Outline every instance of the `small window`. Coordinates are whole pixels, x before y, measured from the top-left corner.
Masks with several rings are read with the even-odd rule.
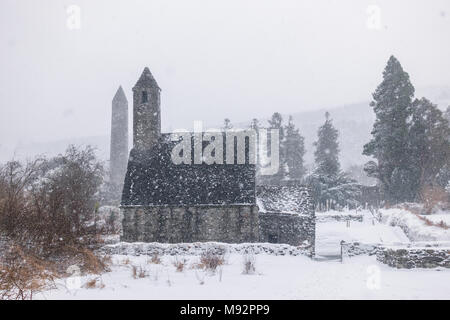
[[[145,91],[143,91],[142,94],[141,103],[147,103],[148,101],[148,93]]]
[[[272,233],[268,235],[268,242],[271,243],[278,243],[278,236],[275,234]]]

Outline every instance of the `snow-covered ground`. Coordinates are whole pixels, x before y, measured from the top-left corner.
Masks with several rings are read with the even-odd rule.
[[[450,241],[450,229],[446,229],[436,226],[432,226],[426,225],[426,223],[418,217],[410,212],[400,208],[393,208],[389,209],[379,209],[382,216],[382,223],[389,226],[397,226],[402,228],[402,229],[411,241]],[[450,216],[448,213],[439,212],[441,214],[426,215],[425,217],[429,220],[438,223],[442,220],[449,222],[447,216]]]
[[[450,214],[448,213],[438,213],[434,214],[428,215],[423,215],[421,216],[433,222],[438,224],[442,222],[446,224],[448,226],[450,226]]]
[[[372,216],[369,211],[362,211],[363,222],[354,221],[350,221],[348,225],[346,221],[338,221],[318,222],[316,225],[316,254],[327,256],[340,254],[340,243],[342,240],[346,242],[359,242],[367,244],[382,244],[407,243],[410,241],[401,228],[397,226],[392,226],[378,223]]]
[[[58,289],[39,294],[36,298],[41,299],[450,299],[450,269],[433,269],[398,270],[377,262],[373,256],[366,256],[347,259],[342,263],[335,261],[316,261],[304,256],[276,256],[263,254],[255,256],[256,273],[251,275],[242,274],[243,268],[243,256],[239,254],[231,254],[226,257],[226,263],[213,274],[193,267],[200,260],[198,256],[175,257],[164,256],[160,264],[151,263],[148,256],[128,256],[114,255],[112,271],[98,277],[98,288],[76,288],[77,280],[72,278],[67,281],[59,280],[57,284]],[[141,267],[147,271],[146,277],[134,279],[132,275],[132,265]],[[185,269],[181,272],[177,272],[173,262],[187,260]],[[83,286],[88,280],[95,279],[95,275],[80,278],[79,284]]]
[[[163,255],[160,263],[153,263],[149,255],[113,254],[111,271],[98,276],[90,275],[57,280],[56,288],[37,295],[37,299],[450,299],[450,269],[396,269],[378,262],[374,256],[360,256],[344,259],[343,264],[337,259],[315,260],[303,255],[279,255],[263,253],[254,255],[256,272],[250,275],[243,273],[245,256],[240,252],[229,250],[225,257],[225,263],[214,272],[206,271],[198,267],[200,256],[196,253],[188,255]],[[363,221],[337,222],[338,221],[316,222],[316,255],[321,256],[337,256],[340,252],[340,241],[390,245],[399,243],[415,245],[415,241],[424,240],[423,234],[429,236],[425,240],[445,241],[449,230],[427,225],[413,214],[397,209],[382,210],[383,219],[381,223],[375,220],[368,211],[363,211]],[[133,266],[143,271],[143,278],[133,277]],[[95,288],[87,288],[86,283],[97,278]],[[184,262],[185,266],[181,272],[177,270],[175,263]],[[408,236],[404,233],[405,227],[409,230]]]

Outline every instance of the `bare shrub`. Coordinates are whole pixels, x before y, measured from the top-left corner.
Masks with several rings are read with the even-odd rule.
[[[413,214],[419,218],[421,220],[428,226],[433,226],[445,229],[448,229],[449,227],[445,222],[441,220],[439,223],[436,223],[427,218],[422,215],[423,211],[421,210],[419,206],[406,203],[401,206],[399,206],[412,214]]]
[[[19,246],[12,246],[5,252],[3,252],[0,267],[0,299],[3,300],[5,299],[20,300],[32,299],[34,294],[47,289],[52,286],[55,274],[52,269],[47,263],[36,257],[30,255],[23,252]]]
[[[110,266],[112,262],[110,256],[100,256],[96,254],[90,250],[85,248],[81,248],[74,252],[74,253],[79,261],[78,264],[84,271],[89,273],[98,274],[105,272],[110,272]]]
[[[11,161],[0,167],[0,236],[8,240],[7,249],[20,253],[19,257],[34,268],[31,269],[0,251],[0,263],[2,267],[2,298],[31,298],[34,291],[40,289],[50,273],[54,277],[64,275],[68,265],[78,264],[84,272],[99,273],[107,270],[107,261],[95,255],[93,249],[100,244],[100,233],[95,222],[95,214],[98,208],[98,190],[102,182],[103,170],[101,163],[96,160],[93,149],[89,147],[82,150],[70,145],[65,154],[49,159],[41,158],[23,163]]]
[[[448,202],[448,196],[444,188],[443,188],[439,186],[428,186],[424,187],[421,193],[421,198],[424,204],[424,208],[425,214],[431,214],[436,207],[440,204],[442,204]]]
[[[133,264],[132,269],[132,277],[135,279],[148,277],[148,271],[144,268],[141,266],[134,266]]]
[[[254,274],[256,270],[255,266],[256,264],[256,260],[254,255],[250,254],[245,254],[243,257],[243,274],[248,274],[246,275],[253,274]]]
[[[98,242],[98,233],[93,219],[98,200],[96,195],[102,181],[103,170],[101,164],[96,160],[93,149],[88,147],[84,150],[79,150],[70,145],[65,154],[48,160],[44,159],[38,159],[24,165],[16,161],[12,161],[0,168],[0,229],[5,236],[25,248],[40,256],[49,256],[63,252],[67,246],[78,247],[84,247]]]
[[[119,217],[115,212],[114,210],[110,210],[110,212],[106,219],[105,224],[106,222],[106,232],[109,234],[116,234],[120,232],[120,228],[118,226],[118,221]]]
[[[157,253],[153,254],[151,258],[148,262],[151,263],[155,264],[159,264],[161,263],[161,259]]]
[[[442,219],[438,224],[438,226],[444,229],[448,229],[449,227]]]
[[[208,250],[204,252],[203,252],[200,257],[200,262],[198,265],[198,267],[205,269],[212,272],[215,272],[218,266],[220,266],[224,264],[224,257],[225,256],[216,254],[213,252]]]
[[[174,267],[175,266],[177,272],[183,272],[184,269],[186,265],[187,261],[186,259],[181,259],[180,261],[177,257],[173,263]]]
[[[83,286],[84,288],[91,289],[99,288],[101,289],[105,287],[104,283],[99,278],[95,278],[86,282]]]

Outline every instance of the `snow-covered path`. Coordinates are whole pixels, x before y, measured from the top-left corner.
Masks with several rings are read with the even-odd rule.
[[[320,256],[334,256],[340,254],[340,242],[343,240],[347,242],[360,242],[370,244],[385,243],[383,244],[400,243],[408,243],[409,240],[400,227],[393,227],[379,223],[373,220],[369,212],[365,210],[363,217],[363,222],[351,221],[349,228],[345,221],[318,222],[316,225],[316,254]]]

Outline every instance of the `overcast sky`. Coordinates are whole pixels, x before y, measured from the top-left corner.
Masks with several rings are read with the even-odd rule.
[[[209,124],[221,123],[225,116],[236,122],[258,117],[266,117],[275,111],[289,113],[368,100],[381,78],[382,71],[390,55],[394,54],[400,61],[416,87],[450,84],[450,0],[395,0],[381,1],[347,0],[273,1],[256,0],[154,1],[124,1],[0,0],[0,144],[11,145],[22,142],[55,140],[78,136],[107,135],[110,127],[111,100],[119,85],[123,85],[132,110],[131,89],[144,68],[148,66],[162,89],[162,113],[163,129],[191,128],[193,120],[202,120]],[[73,3],[81,9],[80,29],[76,28],[66,10]],[[368,10],[370,4],[380,9],[380,25],[373,8]]]

